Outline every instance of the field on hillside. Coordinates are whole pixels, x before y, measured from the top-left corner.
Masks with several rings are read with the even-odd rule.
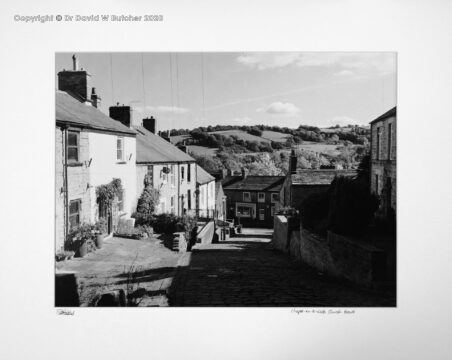
[[[277,142],[286,142],[287,138],[290,135],[279,132],[273,131],[263,131],[262,138],[272,141]]]
[[[191,152],[195,154],[196,155],[202,155],[200,156],[206,155],[215,156],[218,149],[219,148],[210,148],[202,146],[194,145],[189,145],[188,148],[188,152]]]
[[[175,145],[179,143],[181,143],[186,139],[188,139],[192,137],[189,135],[179,135],[177,136],[173,136],[170,138],[170,142]]]
[[[296,148],[311,151],[320,153],[324,153],[332,155],[337,155],[341,152],[337,149],[341,147],[340,146],[331,144],[317,143],[312,142],[312,143],[305,142],[305,143],[298,145],[296,145]]]
[[[226,130],[224,131],[218,131],[208,133],[210,134],[220,134],[225,136],[229,136],[234,135],[241,139],[245,141],[250,141],[265,142],[269,143],[271,141],[270,140],[260,137],[249,134],[247,132],[240,130]]]

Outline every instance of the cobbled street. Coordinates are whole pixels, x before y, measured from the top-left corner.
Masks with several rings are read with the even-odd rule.
[[[169,306],[226,306],[311,307],[339,307],[396,306],[395,295],[379,294],[363,290],[327,277],[297,263],[287,255],[274,250],[271,244],[272,229],[245,229],[241,235],[216,244],[198,245],[189,253],[185,254],[170,288],[169,299]]]

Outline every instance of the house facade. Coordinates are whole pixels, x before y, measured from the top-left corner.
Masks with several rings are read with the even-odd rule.
[[[59,89],[56,94],[56,120],[55,143],[56,149],[55,226],[56,250],[63,249],[67,235],[71,229],[83,223],[93,223],[103,216],[107,221],[108,229],[111,233],[122,217],[128,218],[136,205],[136,170],[135,166],[136,158],[136,135],[134,131],[112,119],[97,109],[99,99],[93,87],[91,97],[87,99],[90,74],[84,71],[79,70],[75,57],[73,57],[73,70],[58,72],[58,83]],[[96,188],[100,185],[108,184],[114,179],[120,179],[122,186],[122,192],[115,200],[111,208],[102,207],[97,201]]]
[[[221,181],[216,181],[215,184],[215,213],[214,218],[220,220],[226,221],[227,203],[227,198],[223,190],[222,186]]]
[[[228,175],[221,181],[224,192],[227,198],[227,220],[232,220],[245,226],[256,227],[273,227],[273,218],[275,213],[284,202],[284,193],[283,189],[285,177],[281,176],[250,176],[244,168],[241,175]]]
[[[196,176],[197,189],[198,197],[197,208],[198,216],[203,217],[213,218],[215,215],[215,178],[202,168],[198,165],[196,165],[197,169]]]
[[[396,211],[396,129],[397,109],[395,107],[371,122],[371,187],[371,192],[379,197],[380,203],[377,215],[383,217],[395,217]]]
[[[357,174],[356,170],[326,169],[297,169],[297,158],[294,151],[292,151],[289,162],[289,170],[284,182],[284,200],[283,205],[299,210],[303,201],[312,194],[325,193],[336,176],[355,177]]]
[[[117,106],[110,108],[110,116],[116,119],[128,127],[131,127],[136,133],[136,169],[134,173],[136,178],[136,192],[138,199],[146,186],[151,186],[159,191],[160,195],[160,201],[156,211],[157,214],[164,213],[171,213],[181,216],[197,208],[196,183],[196,174],[197,168],[194,159],[186,153],[182,151],[160,136],[155,134],[156,122],[154,118],[143,119],[141,126],[135,126],[131,125],[132,114],[129,106]]]

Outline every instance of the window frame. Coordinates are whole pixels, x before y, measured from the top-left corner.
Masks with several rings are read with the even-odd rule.
[[[69,222],[69,228],[70,230],[80,225],[81,223],[81,216],[82,200],[80,199],[69,200],[68,218]],[[77,212],[75,213],[71,213],[71,207],[73,203],[78,203],[77,210]],[[75,216],[78,217],[78,223],[75,225],[73,225],[73,221],[70,219]]]
[[[278,203],[279,201],[279,194],[277,193],[271,193],[271,203]],[[276,200],[274,199],[275,195],[277,197]]]
[[[124,137],[118,136],[117,135],[116,144],[116,160],[119,162],[124,162]],[[121,152],[121,157],[118,157],[119,152]],[[121,144],[120,148],[119,149],[119,144]]]
[[[261,203],[265,203],[265,193],[263,192],[258,192],[258,202]],[[261,195],[263,195],[262,199],[261,200]]]
[[[191,181],[191,164],[187,164],[187,182],[190,183]]]
[[[378,126],[377,129],[377,137],[376,142],[377,148],[376,160],[381,160],[382,144],[382,131],[383,127],[382,126]]]
[[[392,136],[393,126],[392,122],[389,122],[388,125],[388,160],[391,160],[392,156],[392,140],[393,142]]]
[[[249,192],[243,192],[242,197],[243,201],[246,202],[251,202],[251,193]],[[245,194],[247,194],[248,199],[247,200]]]
[[[66,150],[68,163],[78,163],[80,160],[80,131],[68,130],[67,133],[67,137]],[[77,153],[76,158],[77,159],[73,159],[69,158],[69,149],[74,149],[74,147]],[[76,145],[69,145],[69,136],[71,135],[75,135],[76,137]]]

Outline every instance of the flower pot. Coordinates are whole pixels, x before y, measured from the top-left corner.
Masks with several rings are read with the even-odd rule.
[[[96,246],[96,248],[101,249],[103,245],[103,241],[106,236],[106,234],[100,234],[96,236],[96,242],[95,240]]]
[[[83,257],[87,254],[88,248],[88,247],[86,242],[83,242],[79,247],[77,250],[77,257]]]

